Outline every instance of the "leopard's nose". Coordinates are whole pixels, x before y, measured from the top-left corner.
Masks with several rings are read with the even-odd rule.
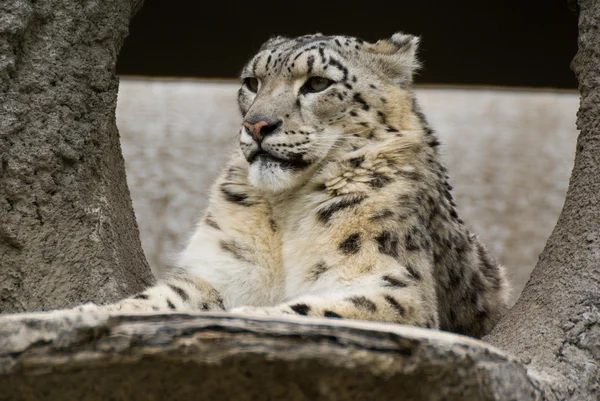
[[[274,121],[264,120],[264,119],[257,122],[253,122],[245,121],[243,125],[247,131],[252,137],[256,142],[260,143],[267,136],[273,133],[279,129],[282,124],[281,120]]]

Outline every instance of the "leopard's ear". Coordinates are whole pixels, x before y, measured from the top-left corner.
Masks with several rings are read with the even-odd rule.
[[[420,68],[420,64],[416,56],[420,38],[416,36],[405,34],[399,32],[394,34],[391,38],[380,40],[378,42],[366,46],[365,50],[373,55],[375,64],[383,73],[391,78],[396,84],[403,85],[412,83],[414,73]]]

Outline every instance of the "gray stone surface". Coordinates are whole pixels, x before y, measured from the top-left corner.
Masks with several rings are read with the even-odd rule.
[[[0,400],[128,400],[285,400],[289,401],[346,400],[466,401],[471,400],[535,400],[539,396],[524,368],[502,352],[481,342],[466,337],[407,326],[331,319],[301,318],[278,319],[242,318],[238,316],[218,313],[113,315],[94,313],[55,313],[0,316]]]
[[[577,92],[450,88],[418,88],[418,95],[426,113],[441,139],[460,211],[464,219],[485,241],[507,267],[514,287],[513,302],[517,299],[559,215],[563,202],[573,161],[577,131],[574,123],[579,98]],[[236,133],[241,121],[236,104],[237,83],[195,80],[122,79],[117,110],[117,121],[120,129],[129,183],[146,256],[155,273],[161,271],[181,248],[206,204],[208,189],[236,142]]]
[[[45,1],[1,0],[0,8],[0,312],[16,312],[66,307],[88,301],[111,302],[141,289],[153,280],[141,249],[124,172],[117,128],[115,124],[115,110],[118,81],[114,74],[117,55],[127,31],[133,5],[131,1],[115,0],[83,2],[76,0],[49,0]]]

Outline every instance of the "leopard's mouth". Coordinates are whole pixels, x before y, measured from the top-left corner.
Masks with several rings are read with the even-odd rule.
[[[298,154],[292,156],[294,157],[283,158],[275,155],[261,148],[259,148],[254,151],[247,157],[247,161],[251,164],[256,162],[261,163],[268,165],[276,163],[280,167],[283,169],[288,169],[297,170],[302,169],[308,166],[312,163],[303,159],[302,155]]]

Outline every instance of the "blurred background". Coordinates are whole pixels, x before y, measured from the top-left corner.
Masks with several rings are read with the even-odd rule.
[[[206,2],[183,0],[169,2],[148,0],[134,19],[118,60],[117,70],[121,78],[117,116],[132,197],[146,255],[155,275],[166,270],[186,241],[207,202],[207,191],[235,145],[240,119],[235,101],[238,73],[262,42],[275,35],[295,36],[310,33],[345,34],[375,41],[399,31],[422,36],[419,56],[425,66],[416,78],[417,95],[430,121],[440,137],[461,215],[469,226],[480,235],[507,268],[514,286],[513,301],[519,295],[560,213],[573,160],[577,132],[575,122],[578,101],[577,84],[569,65],[577,50],[577,17],[564,0],[505,0],[447,2],[427,0],[416,2],[352,1],[250,2],[234,1]]]
[[[568,88],[576,88],[576,81],[568,66],[577,48],[577,17],[568,8],[566,0],[466,0],[454,2],[436,0],[402,1],[303,0],[297,1],[265,0],[258,2],[224,0],[207,2],[192,0],[163,1],[146,0],[145,5],[132,22],[129,36],[122,49],[117,68],[119,74],[161,76],[227,78],[235,78],[244,64],[266,39],[274,35],[295,36],[311,33],[344,34],[372,41],[391,36],[396,30],[421,36],[420,57],[425,63],[416,83],[454,85],[487,85]]]

